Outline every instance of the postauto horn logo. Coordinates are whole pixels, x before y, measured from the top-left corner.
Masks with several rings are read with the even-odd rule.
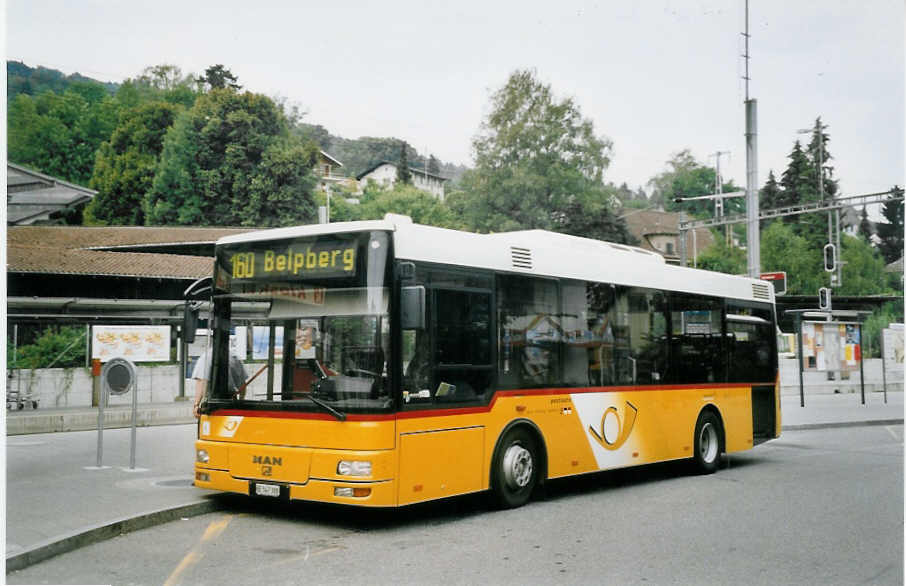
[[[622,416],[619,413],[617,407],[611,406],[606,409],[602,415],[600,425],[600,432],[593,426],[589,424],[589,430],[596,441],[604,448],[611,451],[617,450],[626,442],[632,431],[639,410],[627,401],[624,406]]]

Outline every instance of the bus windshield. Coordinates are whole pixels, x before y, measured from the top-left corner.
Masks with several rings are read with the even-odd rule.
[[[207,395],[207,409],[269,409],[322,412],[341,419],[348,412],[373,412],[391,409],[392,403],[389,380],[390,336],[388,272],[389,238],[383,231],[280,241],[256,242],[218,249],[216,277],[217,293],[214,299],[214,370]]]

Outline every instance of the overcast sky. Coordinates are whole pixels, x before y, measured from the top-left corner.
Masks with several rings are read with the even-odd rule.
[[[490,93],[502,86],[513,69],[531,68],[561,97],[573,97],[599,133],[612,139],[615,153],[606,180],[643,187],[674,153],[688,147],[699,162],[714,165],[714,151],[731,151],[721,159],[724,178],[745,186],[743,51],[745,0],[478,1],[282,2],[217,1],[7,0],[7,58],[117,82],[138,75],[145,66],[171,62],[188,74],[220,62],[237,75],[245,89],[287,99],[307,112],[305,119],[343,137],[394,136],[445,161],[471,165],[471,140],[487,112]],[[883,191],[904,181],[904,5],[902,0],[751,0],[750,5],[750,96],[758,100],[758,165],[760,186],[771,168],[780,176],[799,129],[811,126],[818,115],[829,127],[829,149],[844,195]]]

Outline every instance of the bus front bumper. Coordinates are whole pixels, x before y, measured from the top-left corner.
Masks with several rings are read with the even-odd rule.
[[[228,471],[202,467],[196,464],[194,485],[200,488],[266,498],[311,501],[374,507],[391,507],[397,505],[397,489],[395,480],[350,482],[339,480],[310,478],[303,484],[283,482],[273,482],[265,480],[236,478]],[[268,487],[280,487],[275,490]]]

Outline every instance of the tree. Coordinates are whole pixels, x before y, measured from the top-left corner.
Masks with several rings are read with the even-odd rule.
[[[904,239],[904,203],[902,199],[898,201],[887,200],[882,207],[882,214],[886,221],[877,223],[877,234],[880,240],[878,247],[886,263],[891,263],[903,257]],[[903,197],[903,190],[895,186],[894,191],[898,197]]]
[[[595,239],[626,244],[637,245],[639,241],[629,232],[626,222],[615,214],[609,202],[604,197],[599,200],[591,199],[584,201],[575,198],[565,206],[561,218],[553,227],[557,232]]]
[[[810,179],[813,185],[819,185],[819,175],[823,186],[823,195],[825,200],[832,200],[836,197],[839,187],[838,181],[833,178],[834,167],[828,164],[833,157],[826,148],[830,141],[830,135],[823,130],[827,127],[820,122],[822,118],[818,117],[815,122],[815,128],[812,134],[807,149],[810,166],[809,171]],[[816,201],[821,199],[821,190],[814,194]]]
[[[735,246],[728,245],[724,238],[717,238],[713,244],[699,254],[697,258],[697,268],[729,274],[742,275],[747,273],[747,259],[745,251]]]
[[[828,276],[823,270],[821,249],[813,247],[804,237],[797,235],[793,227],[781,222],[775,222],[761,232],[760,244],[761,269],[767,271],[787,271],[787,292],[792,295],[817,295],[818,288],[828,286]]]
[[[139,76],[133,79],[127,79],[120,87],[117,93],[117,99],[126,107],[135,107],[144,103],[155,101],[164,101],[177,105],[191,107],[200,92],[193,90],[195,79],[190,75],[184,75],[179,67],[171,64],[161,64],[145,68]]]
[[[8,116],[8,156],[10,160],[71,182],[87,185],[92,174],[95,152],[102,142],[108,139],[117,122],[120,107],[101,84],[79,82],[70,84],[64,94],[59,95],[49,91],[34,98],[24,94],[17,96],[10,105]]]
[[[166,102],[152,102],[132,109],[125,113],[108,141],[104,142],[98,150],[90,186],[99,192],[85,210],[86,223],[114,225],[144,225],[144,217],[141,206],[143,195],[150,190],[163,146],[164,137],[176,118],[179,108]]]
[[[57,70],[41,67],[32,68],[21,62],[7,60],[7,102],[11,102],[17,95],[24,94],[32,96],[36,96],[48,91],[58,94],[64,93],[72,83],[84,83],[99,84],[111,95],[116,93],[118,84],[110,82],[102,82],[84,76],[78,73],[66,75]]]
[[[868,218],[867,207],[864,204],[860,216],[860,220],[858,228],[858,235],[864,239],[867,242],[871,243],[871,238],[873,234],[872,225]]]
[[[314,183],[308,176],[317,161],[317,146],[290,136],[286,120],[279,107],[268,97],[247,92],[241,94],[233,89],[215,89],[199,98],[193,107],[179,116],[165,138],[163,152],[150,190],[142,201],[147,224],[232,225],[270,226],[313,221],[316,217],[312,192]]]
[[[401,141],[400,149],[399,162],[397,169],[397,182],[404,184],[410,184],[412,180],[411,172],[409,168],[407,153],[407,146],[405,142]]]
[[[302,143],[285,138],[272,143],[264,152],[260,162],[255,169],[249,188],[249,199],[243,211],[243,224],[248,225],[284,226],[310,222],[317,218],[317,207],[312,193],[319,181],[312,171],[316,163],[319,149],[315,143]]]
[[[358,213],[359,219],[382,219],[386,213],[393,213],[407,215],[416,223],[454,229],[463,229],[462,223],[455,213],[444,203],[429,193],[418,189],[412,186],[397,182],[390,190],[374,186],[365,191]]]
[[[885,263],[878,252],[864,239],[844,234],[841,241],[842,250],[840,258],[843,262],[842,273],[842,286],[835,288],[835,293],[845,295],[870,295],[895,294],[897,286],[893,283],[892,274],[885,272]]]
[[[794,205],[817,200],[815,185],[811,180],[810,164],[806,154],[802,149],[800,141],[795,140],[792,152],[788,155],[789,162],[787,168],[782,174],[780,182],[784,196],[781,205]]]
[[[207,68],[203,76],[196,78],[196,83],[203,88],[205,88],[209,91],[220,89],[240,90],[243,87],[235,83],[239,80],[231,71],[227,69],[221,64],[217,64]]]
[[[784,193],[772,170],[770,170],[765,186],[759,191],[759,207],[763,210],[772,209],[782,207],[787,204],[784,200]]]
[[[715,204],[713,200],[690,201],[677,203],[675,197],[697,197],[716,193],[716,170],[700,163],[694,158],[689,149],[685,149],[677,153],[666,163],[668,168],[650,180],[648,184],[652,190],[651,201],[667,211],[677,211],[682,210],[697,218],[714,217]],[[740,198],[724,199],[724,213],[728,214],[742,211]],[[731,181],[722,183],[720,190],[724,193],[739,191],[738,187]]]
[[[30,369],[54,367],[70,367],[84,365],[86,348],[85,340],[86,332],[84,328],[73,326],[49,326],[39,333],[33,343],[20,346],[16,349],[14,361],[12,352],[7,351],[7,368],[21,368]]]
[[[185,83],[186,79],[181,70],[178,66],[171,64],[160,64],[158,65],[146,67],[138,78],[137,81],[163,91],[171,90]]]
[[[550,86],[539,81],[531,71],[519,70],[511,74],[505,85],[491,96],[491,108],[472,144],[476,167],[462,177],[463,194],[457,204],[469,229],[485,232],[533,228],[554,229],[570,205],[597,205],[604,201],[603,174],[610,163],[611,140],[596,135],[592,121],[584,118],[572,98],[556,100]]]
[[[440,175],[441,171],[440,166],[440,162],[434,155],[430,155],[427,165],[427,172],[434,175]]]
[[[882,331],[892,323],[902,323],[904,314],[904,303],[902,297],[900,300],[886,303],[878,309],[874,311],[872,315],[867,318],[863,326],[863,358],[876,358],[881,356],[881,343]]]
[[[833,177],[833,167],[828,164],[832,157],[827,148],[831,137],[824,131],[825,127],[818,117],[809,144],[804,152],[798,139],[789,157],[790,162],[781,179],[781,185],[784,193],[782,205],[800,205],[819,201],[822,196],[822,188],[819,188],[819,177],[822,179],[824,200],[833,200],[838,190],[838,183]],[[786,217],[783,221],[795,226],[796,233],[806,237],[813,246],[822,247],[827,242],[826,215],[812,213]]]

